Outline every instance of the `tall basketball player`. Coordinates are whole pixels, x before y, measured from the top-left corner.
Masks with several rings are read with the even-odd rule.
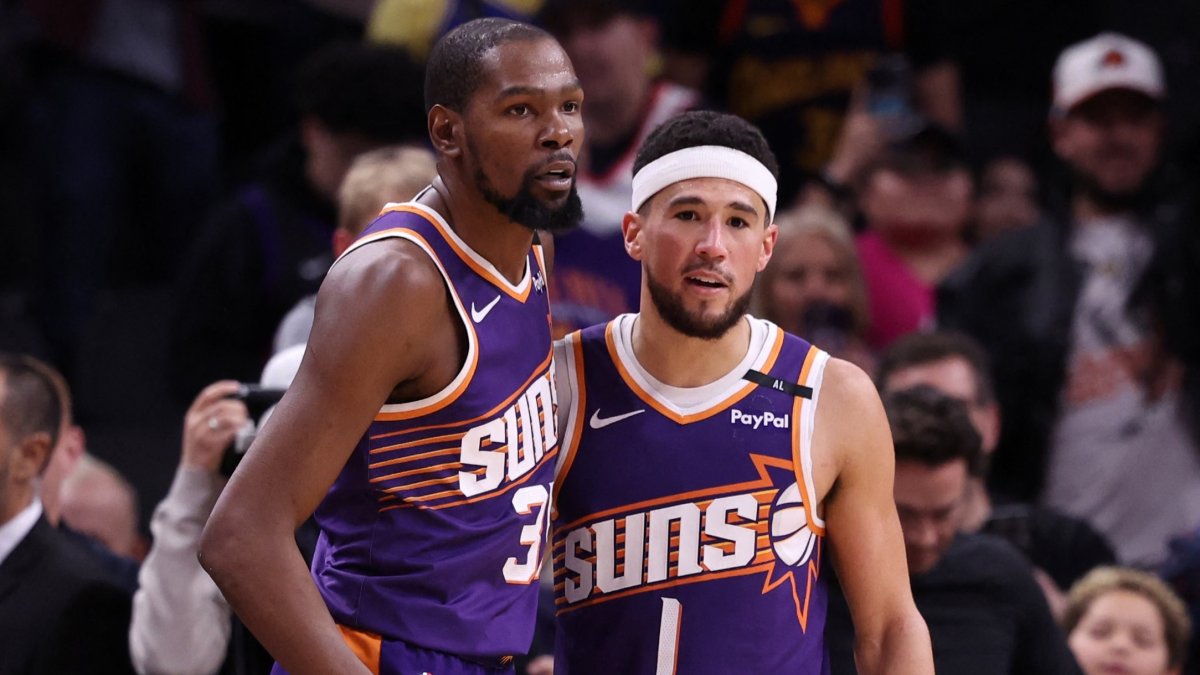
[[[201,544],[200,559],[239,615],[288,673],[510,673],[511,654],[524,653],[531,643],[541,556],[557,445],[550,366],[552,350],[544,264],[533,230],[568,227],[581,217],[573,172],[583,137],[580,88],[567,55],[548,34],[523,24],[489,18],[466,24],[444,37],[429,57],[425,92],[431,141],[438,155],[438,178],[411,203],[391,205],[332,267],[317,299],[315,324],[297,377],[217,503]],[[315,509],[322,532],[310,576],[292,540],[292,531]]]
[[[802,339],[746,314],[752,282],[770,258],[775,241],[777,167],[758,129],[733,115],[692,111],[665,123],[648,137],[636,158],[632,208],[623,221],[626,250],[643,268],[640,311],[570,335],[556,347],[563,429],[553,517],[553,554],[558,625],[555,673],[695,674],[700,673],[827,673],[828,663],[823,638],[827,596],[821,566],[830,556],[853,610],[860,673],[933,673],[929,634],[911,598],[902,537],[892,496],[894,454],[884,413],[870,379],[852,364],[834,359]]]

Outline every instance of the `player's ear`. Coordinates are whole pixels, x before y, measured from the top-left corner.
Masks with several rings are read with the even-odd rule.
[[[774,247],[777,241],[778,231],[777,225],[772,221],[767,227],[765,232],[757,268],[759,272],[763,271],[767,265],[773,253]]]
[[[622,221],[622,230],[625,248],[629,256],[634,260],[641,261],[643,253],[642,246],[641,235],[644,223],[642,216],[635,212],[630,211],[626,213]]]
[[[428,126],[431,143],[437,153],[449,157],[457,157],[461,155],[463,142],[461,137],[462,119],[458,113],[443,106],[435,104],[428,113]]]

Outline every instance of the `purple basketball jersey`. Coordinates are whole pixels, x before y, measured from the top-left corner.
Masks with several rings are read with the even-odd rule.
[[[514,286],[483,258],[469,248],[436,213],[416,203],[392,205],[364,232],[350,250],[386,238],[405,238],[429,255],[440,270],[468,340],[465,364],[446,389],[422,401],[383,406],[315,514],[322,531],[313,563],[313,576],[335,620],[342,626],[383,639],[400,641],[485,662],[506,662],[509,656],[526,652],[531,644],[541,561],[557,446],[549,309],[540,246],[531,250],[523,280]]]
[[[619,327],[629,316],[567,336],[559,377],[568,379],[572,397],[565,427],[553,519],[552,549],[558,626],[555,673],[648,673],[784,673],[814,675],[829,672],[823,637],[827,597],[821,574],[825,526],[809,496],[814,493],[810,444],[826,354],[769,323],[752,318],[765,332],[766,340],[750,366],[752,373],[706,402],[683,410],[653,390]]]

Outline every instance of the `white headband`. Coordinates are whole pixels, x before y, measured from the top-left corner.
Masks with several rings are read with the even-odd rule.
[[[766,202],[768,224],[775,211],[777,195],[777,180],[761,162],[748,154],[725,146],[708,145],[682,149],[662,156],[646,165],[633,176],[632,210],[636,211],[655,194],[673,183],[696,178],[721,178],[740,183],[753,190]]]

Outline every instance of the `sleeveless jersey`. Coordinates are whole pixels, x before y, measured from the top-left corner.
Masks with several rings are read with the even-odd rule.
[[[467,354],[460,372],[444,390],[424,400],[382,407],[315,514],[322,532],[314,558],[312,576],[351,646],[369,652],[391,639],[484,662],[507,662],[508,656],[526,652],[532,640],[541,559],[557,446],[549,310],[540,245],[529,251],[524,279],[514,287],[487,261],[468,247],[436,212],[416,203],[390,204],[349,250],[386,238],[402,238],[420,247],[436,263],[467,336]]]
[[[810,447],[821,380],[828,355],[763,320],[768,341],[745,378],[704,406],[682,410],[659,396],[635,367],[632,350],[617,328],[627,316],[567,336],[558,375],[572,393],[563,442],[553,520],[553,553],[557,622],[555,673],[692,674],[756,673],[827,674],[828,662],[823,638],[827,599],[821,572],[825,526],[809,496],[814,493]]]

